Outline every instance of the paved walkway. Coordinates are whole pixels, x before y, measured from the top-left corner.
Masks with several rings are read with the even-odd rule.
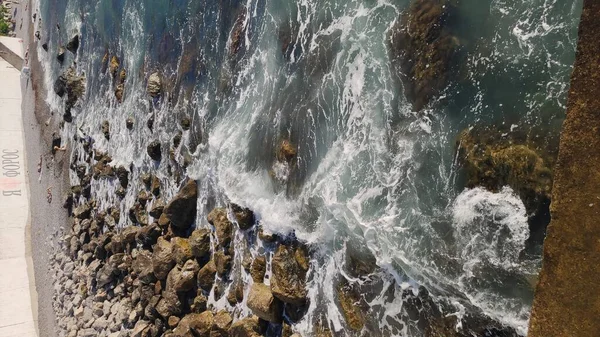
[[[22,337],[37,336],[34,315],[36,296],[30,250],[26,243],[30,242],[28,221],[29,213],[29,191],[27,177],[24,166],[25,161],[23,125],[22,121],[20,72],[0,57],[0,218],[0,337]]]

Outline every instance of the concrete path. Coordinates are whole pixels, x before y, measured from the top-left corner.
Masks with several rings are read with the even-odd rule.
[[[22,121],[20,72],[2,58],[0,58],[0,215],[0,337],[22,337],[37,336],[35,314],[37,300],[36,294],[30,249],[27,245],[30,241],[28,220],[29,214],[29,191],[27,177],[24,166],[25,161],[23,125]],[[15,42],[14,46],[20,46]]]

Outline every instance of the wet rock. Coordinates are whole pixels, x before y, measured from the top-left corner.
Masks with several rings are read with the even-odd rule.
[[[200,314],[194,313],[189,314],[182,318],[174,332],[176,336],[188,337],[201,336],[209,336],[213,323],[213,315],[211,311],[206,311]]]
[[[208,291],[212,288],[217,270],[216,271],[216,266],[213,260],[210,260],[207,264],[202,267],[199,272],[197,278],[197,282],[199,287],[207,291]]]
[[[124,85],[123,83],[116,85],[114,93],[118,103],[122,103],[124,91]]]
[[[166,320],[171,316],[177,315],[181,314],[182,310],[182,304],[179,299],[176,293],[171,291],[164,291],[161,298],[156,306],[156,312]]]
[[[193,257],[191,246],[189,240],[185,238],[178,237],[174,237],[171,242],[173,249],[173,256],[175,260],[179,265],[183,265],[185,262]]]
[[[139,243],[144,247],[149,247],[153,245],[158,241],[158,237],[163,233],[157,224],[150,224],[150,225],[142,227],[138,233],[136,240]]]
[[[119,83],[122,84],[124,83],[127,77],[127,73],[125,69],[123,67],[119,73]]]
[[[58,49],[57,55],[57,59],[60,64],[63,64],[65,57],[65,50],[61,45]],[[59,95],[59,96],[63,97],[60,95]]]
[[[275,296],[284,302],[302,306],[306,300],[307,293],[305,285],[305,279],[308,268],[308,259],[305,252],[300,248],[295,249],[289,246],[279,245],[272,260],[272,269],[271,290]]]
[[[110,74],[114,77],[116,77],[118,70],[120,66],[120,62],[117,56],[113,55],[111,59],[110,58],[109,68]]]
[[[126,188],[128,187],[129,178],[129,174],[128,170],[124,167],[123,166],[119,166],[116,171],[117,177],[120,183],[121,187]]]
[[[230,204],[234,215],[235,216],[239,226],[241,230],[246,230],[250,228],[254,225],[255,221],[254,213],[250,209],[242,207],[236,204]]]
[[[154,115],[153,115],[149,117],[146,124],[149,130],[152,131],[153,131],[154,122],[155,120]]]
[[[238,274],[231,285],[228,293],[226,298],[230,305],[234,306],[239,303],[242,303],[244,298],[244,284]]]
[[[183,117],[182,117],[180,121],[180,126],[181,124],[182,129],[186,131],[190,129],[191,125],[191,120],[189,117],[185,116]]]
[[[159,141],[155,140],[150,143],[147,147],[147,152],[149,156],[152,160],[159,161],[160,161],[162,156],[161,151],[161,145]]]
[[[160,190],[161,184],[159,178],[153,175],[151,179],[150,189],[151,193],[155,196],[157,196],[160,194]]]
[[[450,0],[419,0],[412,2],[408,10],[404,12],[391,31],[389,50],[395,72],[403,85],[406,97],[413,105],[414,111],[419,111],[446,87],[451,76],[450,72],[453,59],[456,57],[459,46],[458,40],[451,34],[450,25],[455,8]]]
[[[161,79],[159,73],[155,72],[149,76],[147,86],[147,90],[148,94],[152,97],[156,97],[160,96],[161,92],[161,84],[162,86]]]
[[[483,129],[467,129],[461,133],[457,143],[459,161],[465,171],[467,180],[467,187],[481,186],[493,192],[498,192],[504,186],[509,186],[522,198],[529,215],[533,214],[544,204],[548,204],[551,196],[553,178],[552,169],[554,165],[554,156],[536,148],[536,146],[525,139],[510,135],[503,137],[499,130]]]
[[[197,258],[202,259],[206,257],[210,254],[210,230],[203,228],[193,231],[189,239],[191,249],[193,256]]]
[[[157,241],[157,242],[154,248],[152,259],[153,268],[155,276],[160,280],[164,280],[167,276],[170,270],[174,267],[176,263],[173,254],[173,247],[170,242],[161,237]]]
[[[109,122],[105,120],[105,121],[102,122],[101,126],[101,130],[105,138],[108,140],[110,139],[110,127]]]
[[[257,256],[252,263],[250,272],[252,277],[253,281],[257,283],[261,283],[264,281],[264,277],[266,272],[266,258],[263,256]]]
[[[231,267],[231,260],[232,260],[231,256],[227,255],[222,251],[219,251],[214,253],[213,257],[217,273],[219,276],[223,276],[228,273]]]
[[[180,146],[181,142],[182,136],[181,132],[178,132],[173,138],[173,149],[177,149]]]
[[[233,228],[232,223],[228,220],[226,208],[215,208],[208,214],[207,219],[209,223],[215,227],[216,236],[218,240],[219,245],[223,247],[228,246],[231,241]]]
[[[126,127],[128,130],[132,130],[134,126],[134,119],[132,117],[128,117],[126,120]]]
[[[154,275],[154,271],[152,259],[152,254],[149,252],[144,250],[139,252],[133,262],[132,266],[132,270],[136,273],[139,280],[144,284],[149,284],[155,281],[156,279]]]
[[[169,273],[167,278],[166,287],[166,291],[173,291],[179,293],[186,292],[191,290],[195,287],[196,283],[196,276],[199,271],[200,267],[195,260],[189,260],[181,267],[177,266],[172,269]]]
[[[43,43],[42,46],[43,49],[46,53],[48,50],[48,45],[47,43]]]
[[[297,152],[296,147],[288,140],[283,140],[280,144],[279,148],[277,152],[277,159],[281,162],[285,162],[290,163],[296,158]]]
[[[172,226],[185,230],[190,228],[193,225],[197,210],[197,186],[196,181],[190,179],[181,189],[177,194],[165,208],[164,213],[170,221]]]
[[[246,17],[247,13],[247,9],[243,8],[239,14],[234,24],[231,34],[229,45],[229,52],[232,56],[237,54],[241,51],[244,46],[246,29],[245,22]]]
[[[253,283],[248,296],[247,306],[252,310],[252,312],[260,318],[270,322],[278,323],[281,322],[282,317],[283,305],[281,301],[273,296],[269,287],[261,283]]]
[[[358,304],[360,300],[360,295],[355,291],[350,286],[341,284],[337,290],[338,300],[348,327],[353,330],[358,331],[362,330],[365,324],[365,319],[361,310]]]
[[[374,272],[377,266],[377,262],[375,257],[371,253],[367,248],[361,247],[355,243],[348,243],[346,253],[346,269],[349,274],[354,277],[364,277]]]
[[[66,93],[67,97],[66,108],[67,113],[70,113],[71,108],[73,107],[80,97],[82,97],[85,91],[85,77],[77,75],[74,67],[70,67],[54,82],[54,91],[58,96],[63,97]]]
[[[143,190],[139,192],[138,193],[136,201],[141,205],[145,207],[149,198],[149,197],[145,190],[144,192]]]
[[[249,317],[240,320],[236,322],[230,327],[229,332],[229,337],[257,337],[261,336],[260,329],[259,321],[258,317]]]
[[[79,47],[80,41],[80,39],[79,34],[77,34],[71,38],[68,42],[66,46],[66,49],[71,52],[71,53],[76,54]]]

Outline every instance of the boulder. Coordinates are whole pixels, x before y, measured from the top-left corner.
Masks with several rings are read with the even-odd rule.
[[[232,258],[230,255],[226,255],[223,251],[218,251],[213,254],[213,256],[214,262],[216,267],[217,273],[221,277],[228,273],[231,267],[231,264]]]
[[[145,250],[141,250],[137,255],[133,262],[132,266],[132,270],[137,274],[137,278],[144,284],[149,284],[155,281],[154,271],[152,257],[152,253]]]
[[[124,91],[124,85],[123,83],[116,85],[114,93],[118,103],[122,103]]]
[[[198,264],[195,260],[189,260],[181,267],[177,266],[172,269],[169,273],[167,278],[166,287],[166,291],[171,291],[179,293],[186,292],[193,289],[196,284],[196,277],[198,272],[200,268]]]
[[[101,130],[105,138],[108,140],[110,139],[110,127],[109,122],[105,120],[105,121],[102,122],[101,126]]]
[[[126,127],[128,130],[132,130],[134,125],[134,119],[132,117],[128,117],[126,120]]]
[[[232,324],[229,330],[229,337],[260,337],[261,335],[260,331],[261,331],[258,317],[250,317],[239,320]]]
[[[206,257],[210,254],[210,230],[204,228],[200,228],[202,229],[197,229],[193,231],[189,239],[191,249],[193,256],[197,258],[202,259]]]
[[[246,230],[250,228],[254,225],[255,221],[255,217],[253,212],[249,208],[244,208],[236,204],[231,204],[232,211],[241,230]]]
[[[188,239],[179,237],[175,237],[171,239],[171,243],[173,247],[173,256],[175,260],[179,265],[183,265],[187,261],[193,257],[190,243]]]
[[[160,280],[164,280],[167,276],[171,269],[175,266],[176,262],[173,253],[173,247],[171,243],[163,238],[159,237],[156,244],[155,243],[152,259],[153,270],[156,277]]]
[[[191,120],[189,117],[185,116],[181,118],[180,123],[181,126],[184,131],[186,131],[190,129],[191,125]]]
[[[394,73],[400,80],[406,96],[415,111],[419,111],[446,88],[451,77],[451,66],[460,46],[457,38],[452,35],[450,24],[453,20],[453,15],[457,12],[452,0],[418,0],[413,2],[396,22],[390,31],[389,48],[390,57]]]
[[[228,331],[232,324],[233,320],[230,314],[225,310],[221,310],[215,314],[213,318],[213,322],[212,329],[210,335],[212,337],[228,337]]]
[[[182,318],[177,327],[174,331],[175,336],[180,337],[206,337],[210,336],[210,332],[213,325],[213,315],[211,311],[206,311],[200,314],[194,313],[189,314]]]
[[[176,293],[172,291],[164,291],[161,298],[156,306],[156,312],[160,315],[166,320],[171,316],[175,315],[176,316],[182,313],[182,304],[179,299]]]
[[[149,76],[147,86],[147,90],[148,94],[152,97],[156,97],[160,96],[161,92],[161,85],[162,87],[161,79],[159,73],[155,72]]]
[[[71,52],[71,53],[76,54],[79,47],[80,41],[79,34],[77,34],[71,38],[68,42],[66,46],[66,49]]]
[[[258,283],[262,283],[264,281],[264,277],[266,272],[266,258],[263,256],[257,256],[252,263],[250,273],[254,282]]]
[[[119,166],[116,170],[117,177],[120,183],[121,187],[126,188],[128,187],[129,178],[129,174],[128,170],[124,167],[123,166]]]
[[[120,66],[120,62],[117,56],[113,55],[111,59],[110,58],[109,68],[110,74],[114,77],[116,77],[118,70]]]
[[[360,300],[360,294],[355,291],[348,285],[340,284],[337,289],[338,300],[340,305],[340,307],[349,328],[355,331],[361,331],[365,324],[365,320],[364,315],[359,306],[358,303]]]
[[[158,196],[160,194],[160,190],[161,184],[159,179],[157,176],[153,175],[151,178],[150,190],[151,192],[154,196]]]
[[[207,264],[202,267],[198,273],[197,279],[198,287],[208,291],[212,288],[217,270],[215,264],[213,260],[210,260]]]
[[[230,56],[234,56],[240,52],[244,47],[245,43],[245,39],[246,27],[245,23],[247,12],[247,8],[242,8],[241,12],[239,13],[232,29],[231,34],[229,45],[229,50]]]
[[[233,228],[232,224],[229,220],[227,216],[227,210],[224,208],[215,208],[208,214],[207,219],[209,223],[215,227],[216,237],[220,246],[224,247],[228,246],[231,241]]]
[[[65,57],[65,50],[61,45],[58,49],[57,55],[57,59],[60,64],[63,64]]]
[[[152,207],[149,213],[153,218],[158,219],[163,213],[165,206],[164,202],[161,198],[157,199],[156,200],[152,206]]]
[[[205,311],[207,307],[207,303],[208,299],[206,297],[203,293],[203,290],[199,289],[197,292],[197,296],[194,299],[191,305],[191,308],[192,312],[196,313],[200,313]]]
[[[87,219],[90,217],[91,213],[91,207],[89,203],[84,203],[73,210],[73,217],[77,219]]]
[[[171,225],[180,229],[188,229],[193,225],[197,210],[197,185],[195,180],[190,179],[180,190],[177,194],[165,208],[164,213],[171,223]]]
[[[152,160],[159,161],[160,161],[162,156],[161,149],[161,145],[160,141],[156,140],[150,143],[147,147],[147,152],[149,156]]]
[[[250,290],[248,297],[247,305],[252,311],[256,315],[260,318],[270,322],[278,323],[281,322],[283,310],[283,304],[278,298],[274,297],[268,286],[262,283],[253,283]]]
[[[143,247],[147,248],[153,245],[157,242],[157,239],[161,236],[162,232],[158,225],[154,223],[147,226],[142,227],[139,231],[136,237],[136,241],[142,245]]]
[[[306,273],[308,269],[308,259],[303,249],[284,245],[280,245],[277,249],[272,260],[271,266],[272,270],[271,289],[275,297],[286,303],[290,303],[296,305],[301,305],[305,304],[307,295],[306,284]]]

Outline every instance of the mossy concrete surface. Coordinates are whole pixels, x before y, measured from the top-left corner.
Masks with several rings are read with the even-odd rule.
[[[567,114],[561,135],[559,153],[554,178],[551,209],[552,218],[544,245],[543,265],[535,295],[530,322],[529,337],[552,337],[559,336],[596,337],[600,335],[600,0],[585,0],[579,28],[579,38],[574,70],[572,74],[567,106]]]

